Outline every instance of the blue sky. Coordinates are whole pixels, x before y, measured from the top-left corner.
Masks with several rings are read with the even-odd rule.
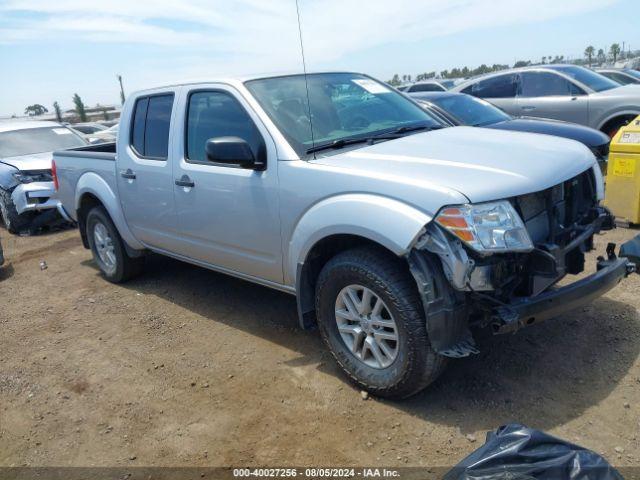
[[[82,0],[0,0],[0,115],[21,114],[28,104],[40,103],[50,108],[54,100],[70,109],[72,94],[79,93],[87,105],[118,103],[117,73],[123,75],[126,91],[177,81],[248,73],[298,70],[302,69],[295,2],[291,0],[113,0],[97,2]],[[299,0],[308,69],[342,69],[362,71],[387,80],[394,73],[415,73],[488,63],[512,63],[519,59],[535,59],[551,55],[580,56],[589,43],[600,49],[618,41],[640,50],[639,5],[635,0],[370,0]]]

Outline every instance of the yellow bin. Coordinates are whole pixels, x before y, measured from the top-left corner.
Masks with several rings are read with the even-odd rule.
[[[608,161],[605,200],[605,204],[617,218],[636,224],[640,223],[640,115],[626,126],[621,128],[611,141]]]

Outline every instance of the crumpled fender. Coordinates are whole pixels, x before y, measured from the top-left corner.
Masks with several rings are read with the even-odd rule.
[[[19,171],[15,167],[8,165],[4,163],[0,162],[0,188],[8,191],[15,187],[19,182],[14,178],[12,174]]]
[[[319,241],[332,235],[347,234],[360,236],[379,243],[400,257],[406,255],[411,246],[426,224],[432,220],[431,216],[407,204],[394,199],[372,194],[345,194],[327,198],[315,204],[304,213],[297,223],[289,244],[284,282],[295,285],[298,265],[303,264],[313,246]]]

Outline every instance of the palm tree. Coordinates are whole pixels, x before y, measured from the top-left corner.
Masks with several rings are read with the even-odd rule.
[[[599,49],[597,54],[597,58],[600,65],[601,63],[601,65],[606,62],[606,56],[603,49]]]
[[[53,103],[53,105],[56,116],[57,121],[60,122],[62,121],[62,116],[61,109],[57,101]]]
[[[592,46],[588,46],[585,50],[584,54],[587,59],[589,67],[593,66],[592,65],[592,62],[595,51],[595,48]]]
[[[77,113],[80,119],[80,121],[85,122],[87,121],[87,117],[84,104],[83,102],[77,93],[75,93],[73,97],[73,101],[75,106],[76,113]]]
[[[610,53],[613,58],[613,62],[615,65],[618,56],[620,53],[621,49],[619,44],[615,43],[611,45],[610,49]]]

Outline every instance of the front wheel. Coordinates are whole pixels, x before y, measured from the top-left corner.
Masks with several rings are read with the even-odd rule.
[[[423,308],[415,283],[406,266],[400,260],[385,252],[374,248],[359,248],[341,253],[327,263],[320,274],[316,291],[316,311],[321,335],[339,365],[352,381],[360,387],[378,396],[392,398],[403,398],[417,393],[435,380],[445,367],[446,359],[432,350],[427,334]]]
[[[86,231],[87,239],[95,261],[106,279],[114,283],[121,283],[141,273],[144,263],[144,257],[130,257],[127,253],[122,239],[105,209],[100,206],[89,211],[86,220]]]
[[[29,229],[30,226],[33,219],[33,214],[30,212],[19,214],[16,209],[15,205],[11,196],[11,192],[0,188],[0,212],[6,229],[11,233],[15,234]]]

